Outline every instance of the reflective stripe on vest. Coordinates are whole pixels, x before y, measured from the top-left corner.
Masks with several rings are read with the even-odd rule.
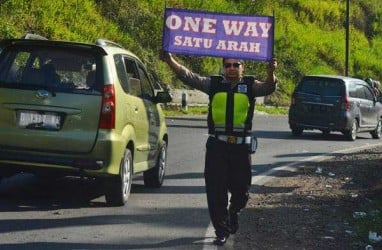
[[[244,127],[245,122],[246,122],[248,110],[250,105],[248,97],[246,94],[239,93],[235,93],[234,96],[234,117],[233,121],[234,129],[237,125],[241,126],[240,125]]]
[[[225,132],[227,123],[227,96],[228,96],[226,92],[217,92],[213,97],[211,103],[212,119],[215,126],[215,131]],[[233,131],[240,132],[244,131],[245,127],[245,123],[247,119],[248,112],[250,105],[249,99],[247,95],[242,93],[233,93],[233,108],[232,113],[233,111]]]
[[[212,110],[212,118],[215,125],[215,128],[219,126],[225,128],[226,120],[226,115],[227,97],[227,93],[225,92],[219,92],[221,93],[216,93],[213,97],[211,104]]]

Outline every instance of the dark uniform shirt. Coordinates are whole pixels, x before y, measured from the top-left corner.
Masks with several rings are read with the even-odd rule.
[[[186,68],[185,67],[181,67],[181,71],[179,75],[178,74],[179,79],[187,85],[194,88],[199,90],[207,94],[209,94],[210,87],[211,83],[211,78],[209,77],[204,77],[192,72]],[[262,82],[255,81],[253,85],[252,84],[253,88],[254,97],[265,96],[270,94],[274,92],[276,88],[276,84],[272,83]],[[223,79],[223,82],[228,82],[227,80]]]

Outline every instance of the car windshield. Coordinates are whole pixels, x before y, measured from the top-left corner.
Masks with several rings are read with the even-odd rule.
[[[93,91],[100,90],[96,83],[96,69],[97,62],[95,56],[90,52],[77,49],[72,49],[57,47],[33,46],[13,46],[4,49],[0,57],[0,87],[30,88],[37,87],[48,87],[55,90],[77,91]]]
[[[344,85],[340,80],[332,79],[304,79],[300,84],[297,90],[297,91],[306,93],[308,94],[324,96],[341,96],[343,92]]]

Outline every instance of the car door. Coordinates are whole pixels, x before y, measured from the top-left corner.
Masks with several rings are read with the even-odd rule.
[[[366,85],[363,85],[363,86],[365,93],[366,100],[368,104],[367,115],[367,126],[375,127],[376,126],[379,119],[379,110],[377,106],[376,107],[376,102],[374,93],[372,89]]]
[[[366,85],[361,83],[357,83],[356,88],[357,97],[359,98],[359,103],[360,121],[359,123],[360,127],[367,127],[376,126],[378,119],[377,120],[377,115],[375,103],[374,96],[371,89]]]
[[[153,102],[155,94],[154,89],[150,80],[149,75],[146,70],[144,66],[140,63],[138,63],[138,68],[139,76],[142,88],[142,97],[145,108],[147,119],[148,117],[149,135],[148,139],[150,147],[150,160],[153,160],[155,153],[158,149],[159,143],[160,119],[157,104]]]
[[[131,126],[134,132],[134,147],[135,145],[134,160],[135,163],[141,163],[147,161],[150,149],[149,140],[149,121],[146,113],[146,109],[144,101],[142,98],[142,89],[141,82],[139,78],[138,68],[135,59],[126,55],[116,55],[114,58],[116,65],[118,77],[124,92],[123,105],[124,105],[123,109],[125,112],[124,119],[125,119],[124,123],[126,127]]]

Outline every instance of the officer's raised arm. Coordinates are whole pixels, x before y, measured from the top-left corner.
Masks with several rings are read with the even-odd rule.
[[[274,73],[277,67],[277,60],[278,59],[274,58],[268,63],[267,76],[266,82],[268,83],[275,84],[277,83],[277,79]]]
[[[255,96],[263,96],[268,95],[274,92],[276,88],[278,81],[278,80],[275,74],[275,71],[277,67],[277,62],[276,58],[273,58],[272,60],[268,62],[267,74],[267,78],[264,82],[256,80],[255,81],[253,87],[253,91],[254,89]]]
[[[171,53],[169,53],[163,52],[162,59],[162,60],[168,64],[171,69],[176,75],[180,75],[182,70],[181,68],[184,67],[175,60]]]
[[[209,77],[204,77],[197,74],[193,72],[177,61],[171,53],[163,52],[162,56],[162,60],[168,64],[170,68],[178,77],[183,83],[193,88],[195,88],[205,93],[208,93],[210,86],[210,81]]]

